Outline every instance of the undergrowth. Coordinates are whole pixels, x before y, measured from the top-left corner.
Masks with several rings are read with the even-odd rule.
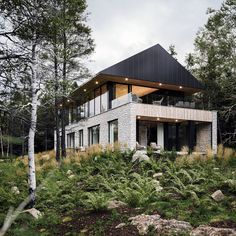
[[[96,148],[88,154],[78,155],[69,157],[58,165],[54,159],[53,152],[40,154],[37,158],[37,185],[43,184],[37,194],[36,208],[43,213],[43,217],[36,221],[27,215],[22,213],[9,231],[9,235],[31,235],[40,231],[40,235],[52,235],[57,233],[57,225],[61,225],[66,214],[73,218],[74,213],[81,210],[91,212],[107,211],[108,201],[114,199],[125,202],[131,208],[139,207],[146,213],[158,212],[164,218],[173,218],[190,222],[194,226],[211,222],[229,219],[236,222],[236,160],[235,153],[220,146],[218,155],[209,157],[190,156],[176,157],[176,152],[162,153],[158,158],[149,150],[150,160],[145,162],[137,163],[131,163],[133,151],[120,152],[119,149],[102,151]],[[0,163],[0,225],[2,224],[10,206],[16,207],[28,194],[27,183],[27,163],[24,158],[13,161],[5,161]],[[219,188],[225,195],[225,199],[220,202],[215,202],[210,195]],[[164,173],[155,180],[152,175],[158,172]],[[11,189],[15,186],[19,187],[19,194],[14,193]]]

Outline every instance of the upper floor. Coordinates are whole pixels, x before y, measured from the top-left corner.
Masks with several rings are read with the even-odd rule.
[[[171,106],[182,107],[192,109],[198,109],[202,108],[201,100],[199,103],[193,102],[193,95],[203,90],[203,87],[199,81],[165,50],[159,45],[155,45],[104,70],[100,72],[93,78],[74,91],[68,99],[66,104],[69,109],[69,122],[75,122],[82,118],[91,117],[102,113],[127,103],[132,102],[147,104],[151,104],[155,106]]]

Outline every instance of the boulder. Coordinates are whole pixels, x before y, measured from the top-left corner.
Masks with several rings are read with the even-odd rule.
[[[21,193],[20,192],[17,186],[13,186],[11,189],[11,192],[17,195]]]
[[[115,200],[109,200],[107,204],[107,208],[109,209],[113,209],[122,207],[127,206],[127,204],[121,201]]]
[[[139,162],[144,161],[148,161],[151,159],[147,156],[147,152],[144,150],[138,150],[133,154],[132,158],[132,162],[135,162],[137,159]]]
[[[153,225],[154,226],[156,225],[160,218],[160,215],[156,214],[154,215],[150,215],[140,214],[142,215],[133,216],[135,217],[131,217],[127,220],[131,221],[131,224],[137,227],[138,230],[140,235],[142,235],[147,234],[149,226]]]
[[[176,235],[180,233],[183,234],[187,234],[188,233],[192,230],[192,226],[187,222],[174,220],[165,220],[160,218],[160,215],[157,214],[153,215],[147,215],[141,214],[143,215],[138,215],[134,217],[130,217],[129,220],[131,220],[131,224],[136,226],[139,232],[139,234],[144,235],[148,233],[148,229],[151,225],[154,229],[156,234],[154,235]]]
[[[153,178],[158,178],[163,176],[163,173],[162,172],[158,172],[158,173],[153,174]]]
[[[225,236],[234,236],[236,235],[236,231],[235,229],[225,228],[218,228],[207,226],[200,226],[193,230],[192,230],[190,235],[193,236]]]
[[[118,229],[123,227],[127,225],[125,223],[121,223],[119,224],[114,228]]]
[[[219,202],[223,200],[225,196],[224,195],[221,190],[218,190],[214,192],[211,196],[216,202]]]
[[[32,208],[30,209],[25,210],[22,212],[28,213],[33,216],[33,218],[37,219],[42,216],[42,213],[38,210],[36,208]]]

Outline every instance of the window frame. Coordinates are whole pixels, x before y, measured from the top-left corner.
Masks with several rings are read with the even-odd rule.
[[[109,121],[108,122],[108,143],[110,144],[114,144],[114,143],[119,141],[119,124],[118,119],[114,119]],[[118,131],[117,136],[117,140],[113,142],[111,142],[111,133],[110,135],[111,130],[111,126],[110,126],[113,122],[117,122],[117,133]]]
[[[75,132],[69,132],[71,133],[67,133],[67,148],[71,148],[74,149],[75,147]],[[71,142],[72,136],[73,137],[73,141],[72,139],[73,142]],[[74,145],[71,145],[72,144]]]
[[[95,144],[99,144],[100,142],[100,124],[96,125],[93,126],[89,127],[88,128],[88,146],[95,145]],[[94,143],[93,138],[93,133],[89,132],[92,131],[93,127],[94,128],[97,127],[99,128],[98,135],[98,143]],[[91,138],[91,134],[92,136],[92,140]],[[91,140],[91,141],[93,142],[90,142],[90,138]]]
[[[83,147],[84,145],[84,138],[83,129],[82,129],[80,130],[79,131],[79,147]]]

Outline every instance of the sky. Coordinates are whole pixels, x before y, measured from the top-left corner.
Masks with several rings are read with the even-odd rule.
[[[207,8],[219,9],[224,0],[87,0],[89,16],[87,24],[92,28],[92,36],[96,44],[95,51],[89,59],[87,66],[94,75],[103,69],[158,43],[167,50],[171,44],[175,45],[178,61],[184,65],[186,54],[193,51],[194,47],[194,40],[198,31],[207,21],[208,16],[206,14]]]

